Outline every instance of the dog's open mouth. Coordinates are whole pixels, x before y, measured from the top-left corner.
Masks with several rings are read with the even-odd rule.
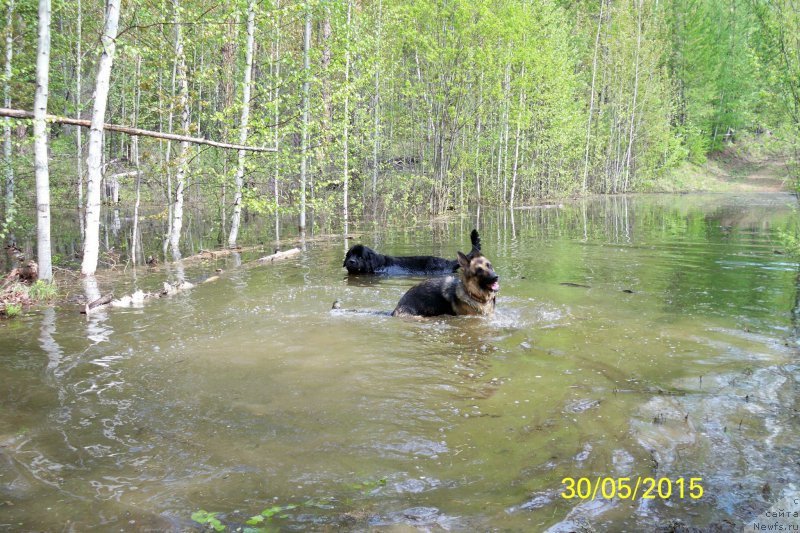
[[[494,280],[485,280],[485,283],[482,283],[482,286],[489,290],[494,291],[492,292],[497,292],[501,289],[500,288],[499,278],[495,278]]]

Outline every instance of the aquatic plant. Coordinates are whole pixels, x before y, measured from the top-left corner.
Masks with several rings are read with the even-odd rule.
[[[28,289],[28,294],[29,298],[35,301],[41,301],[48,300],[55,297],[58,292],[57,285],[53,282],[48,282],[41,280],[36,280]]]
[[[4,305],[3,313],[6,317],[11,318],[18,316],[21,312],[22,306],[19,304],[9,302]]]

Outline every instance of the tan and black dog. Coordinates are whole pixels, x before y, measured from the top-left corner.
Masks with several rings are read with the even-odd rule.
[[[496,296],[500,288],[499,277],[494,271],[489,260],[479,252],[471,253],[469,257],[458,251],[458,262],[460,269],[456,274],[427,280],[413,287],[405,293],[392,313],[393,316],[479,315],[487,315],[494,313]]]

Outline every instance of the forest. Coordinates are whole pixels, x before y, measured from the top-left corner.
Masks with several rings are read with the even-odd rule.
[[[699,164],[731,143],[765,142],[796,165],[800,124],[800,5],[789,0],[581,0],[397,1],[389,0],[159,1],[4,0],[4,215],[0,236],[6,242],[36,240],[40,278],[51,279],[50,209],[80,217],[84,275],[97,269],[99,219],[103,203],[133,208],[134,227],[128,256],[137,262],[137,222],[144,216],[164,222],[164,240],[179,257],[184,208],[202,206],[219,227],[220,245],[235,247],[247,214],[294,218],[304,232],[309,210],[336,222],[346,233],[348,222],[391,212],[413,210],[435,215],[479,205],[514,207],[557,197],[649,191],[678,174],[685,164]],[[133,136],[125,128],[147,131]]]

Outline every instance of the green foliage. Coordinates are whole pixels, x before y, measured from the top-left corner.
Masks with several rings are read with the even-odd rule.
[[[48,282],[41,280],[37,280],[28,288],[28,297],[35,301],[44,301],[49,300],[57,296],[58,292],[57,285],[53,282]]]
[[[204,526],[210,527],[219,532],[227,530],[226,528],[217,517],[220,513],[213,512],[211,513],[204,510],[199,510],[191,514],[192,520]]]
[[[781,154],[789,153],[800,136],[800,51],[793,36],[800,34],[799,7],[788,1],[713,0],[608,2],[565,2],[558,0],[407,1],[383,0],[379,2],[311,2],[315,32],[311,54],[311,139],[307,204],[315,211],[314,222],[341,218],[347,155],[350,216],[396,212],[406,217],[466,208],[477,201],[497,205],[516,204],[586,192],[610,193],[659,188],[685,161],[702,165],[709,153],[739,142],[751,132],[770,130],[782,143]],[[303,11],[308,4],[274,0],[259,6],[256,21],[257,42],[249,130],[245,144],[278,147],[274,154],[247,154],[243,208],[266,217],[296,214],[300,200],[299,186]],[[208,11],[207,4],[193,0],[181,2],[186,54],[189,65],[191,135],[237,143],[245,52],[243,24],[248,3],[237,0]],[[160,4],[125,3],[106,120],[153,130],[174,131],[180,121],[177,96],[172,87],[174,30]],[[83,6],[83,29],[77,35],[75,0],[55,2],[50,112],[87,118],[90,106],[75,109],[76,47],[79,38],[84,56],[82,96],[91,92],[103,10]],[[220,218],[231,216],[236,151],[191,147],[187,204],[213,205]],[[143,206],[165,213],[175,194],[176,143],[140,138]],[[51,203],[55,209],[77,205],[77,160],[74,126],[51,125]],[[14,136],[15,208],[0,237],[13,234],[19,243],[34,236],[31,136]],[[36,5],[15,3],[12,107],[30,108]],[[110,131],[105,137],[106,175],[133,170],[131,137]],[[122,204],[133,204],[133,178],[122,178]],[[30,130],[30,121],[12,121],[12,128],[22,124]]]
[[[378,488],[386,486],[387,480],[383,478],[376,480],[368,480],[358,483],[351,485],[351,488],[361,492],[370,492]]]
[[[7,318],[13,318],[19,315],[22,311],[22,307],[20,304],[8,302],[4,304],[3,313]]]
[[[794,208],[794,215],[790,223],[784,228],[778,230],[777,235],[779,245],[784,253],[796,260],[800,260],[800,215],[797,208]]]
[[[703,133],[696,125],[689,124],[680,129],[683,139],[683,145],[686,150],[686,156],[689,161],[698,165],[705,163],[707,159],[707,155],[711,145],[711,141],[708,136]]]

